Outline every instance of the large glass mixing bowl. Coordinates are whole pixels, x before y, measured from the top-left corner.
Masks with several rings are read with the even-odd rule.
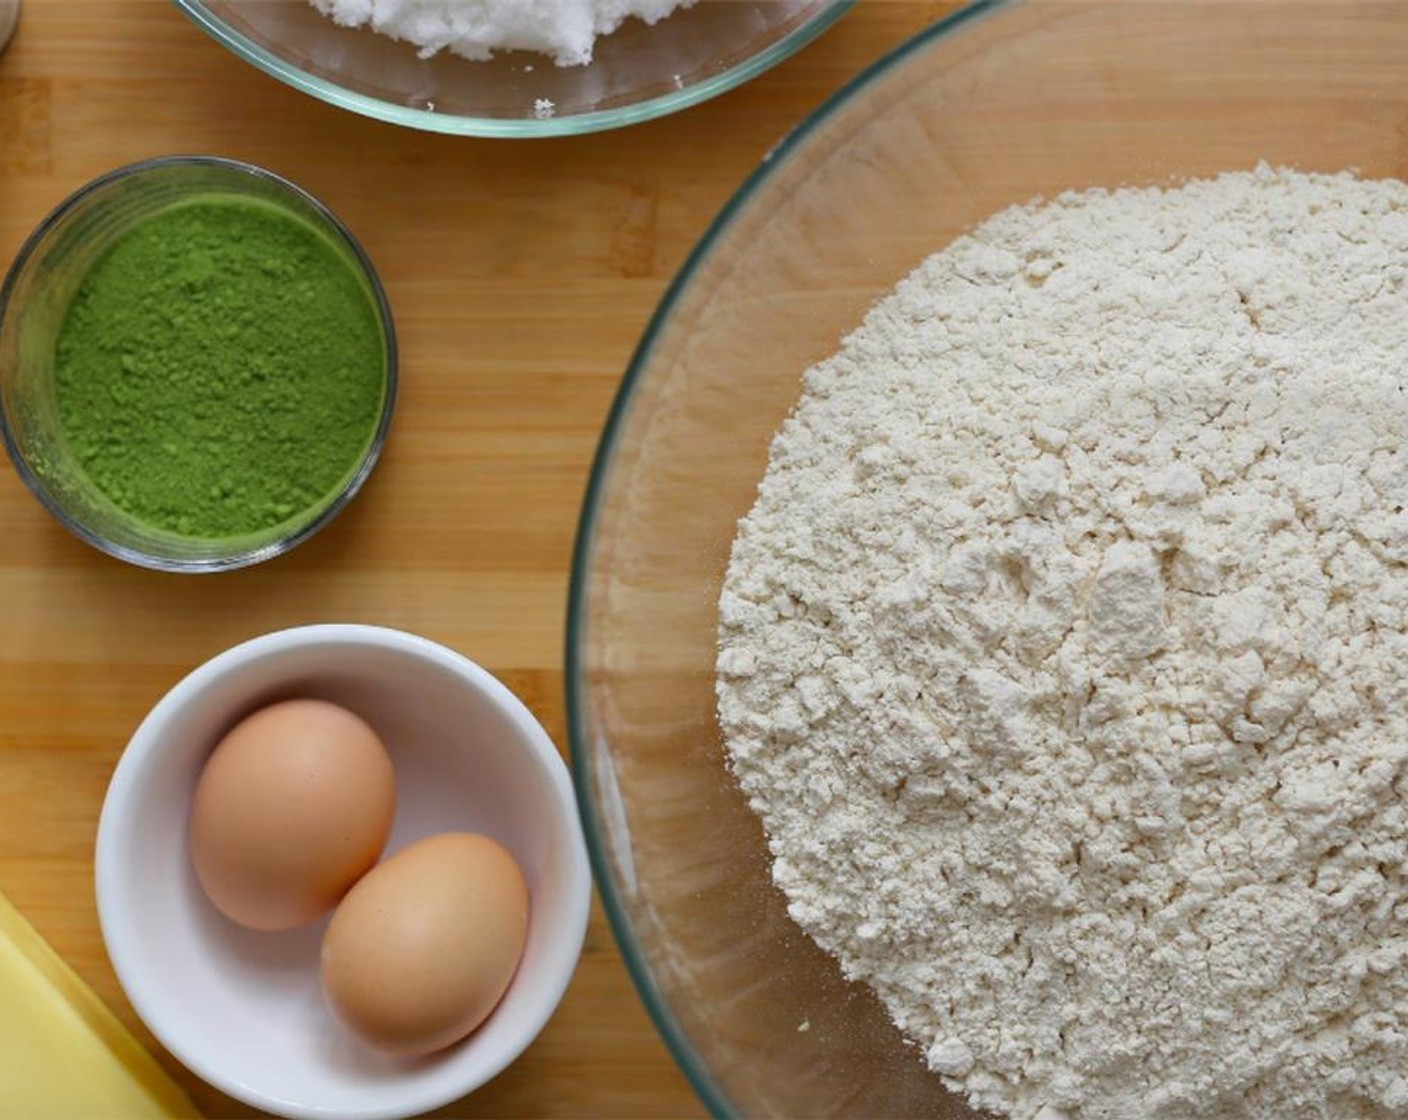
[[[727,206],[668,292],[626,376],[601,445],[582,518],[570,611],[567,675],[573,762],[600,888],[636,985],[684,1070],[715,1114],[959,1118],[973,1115],[928,1072],[865,987],[852,984],[788,917],[783,896],[772,886],[763,832],[730,778],[713,712],[716,604],[736,521],[751,506],[771,437],[799,393],[801,372],[833,350],[871,304],[925,257],[998,208],[1069,188],[1160,182],[1267,162],[1324,171],[1355,167],[1367,176],[1408,176],[1408,4],[1329,0],[1116,0],[1106,3],[979,3],[905,45],[842,91],[791,135]]]
[[[753,78],[801,48],[833,24],[855,0],[699,0],[650,26],[634,17],[597,42],[591,64],[559,68],[546,56],[524,52],[505,52],[488,61],[469,61],[447,51],[422,59],[413,45],[366,30],[338,26],[305,0],[175,0],[189,17],[232,52],[294,88],[366,116],[418,129],[462,135],[524,137],[578,134],[638,123],[699,103]]]

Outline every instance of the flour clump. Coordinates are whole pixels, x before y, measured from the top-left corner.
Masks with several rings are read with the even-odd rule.
[[[835,355],[807,372],[800,401],[775,438],[755,506],[740,524],[720,602],[719,713],[733,770],[769,835],[774,873],[796,921],[878,996],[936,1073],[978,1107],[1023,1120],[1377,1120],[1408,1115],[1408,186],[1261,168],[1167,189],[1091,190],[1001,212],[924,263],[871,312]]]

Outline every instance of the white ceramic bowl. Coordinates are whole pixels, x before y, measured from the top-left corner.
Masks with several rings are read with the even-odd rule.
[[[510,1064],[540,1032],[564,993],[580,955],[590,904],[590,875],[567,771],[549,737],[524,705],[488,672],[444,646],[398,631],[359,625],[323,625],[271,633],[228,650],[193,671],[162,698],[134,734],[113,775],[100,820],[96,856],[97,902],[108,953],[133,1007],[160,1041],[195,1073],[233,1097],[285,1117],[378,1120],[423,1112],[473,1091]],[[317,958],[326,922],[280,935],[245,930],[224,918],[207,902],[191,870],[186,835],[190,799],[205,759],[223,733],[252,708],[290,696],[317,696],[344,705],[367,719],[383,738],[396,769],[399,805],[387,853],[442,830],[484,832],[509,848],[524,870],[531,892],[530,930],[523,960],[503,1001],[476,1033],[440,1055],[410,1063],[384,1057],[351,1040],[331,1017],[321,993]]]

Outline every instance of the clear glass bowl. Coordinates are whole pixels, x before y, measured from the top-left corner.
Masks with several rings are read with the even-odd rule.
[[[421,59],[415,47],[366,30],[339,27],[304,0],[176,0],[189,17],[231,51],[287,84],[331,103],[380,120],[424,130],[463,135],[521,137],[580,134],[642,122],[704,101],[755,77],[801,48],[837,21],[855,0],[702,0],[651,25],[628,18],[616,32],[597,40],[593,61],[585,66],[559,67],[546,55],[508,51],[488,61],[470,61],[447,52]]]
[[[716,603],[736,522],[752,503],[773,433],[796,400],[803,370],[834,350],[867,308],[928,255],[998,208],[1073,187],[1155,183],[1267,162],[1326,172],[1354,166],[1367,176],[1408,177],[1402,122],[1408,118],[1408,5],[1304,0],[1106,3],[980,3],[917,37],[853,82],[796,130],[725,208],[666,295],[624,380],[597,457],[578,540],[569,617],[567,681],[573,763],[599,887],[637,986],[684,1071],[714,1114],[960,1118],[974,1115],[932,1076],[865,987],[852,984],[791,920],[771,880],[764,836],[727,771],[713,704]]]
[[[89,544],[130,563],[165,571],[212,572],[251,565],[284,553],[323,528],[346,506],[373,470],[389,429],[397,386],[397,347],[390,308],[371,262],[351,234],[327,208],[293,183],[253,165],[214,157],[184,156],[155,159],[120,168],[91,182],[61,203],[24,243],[0,288],[0,438],[24,483],[64,527]],[[178,201],[203,194],[238,195],[262,200],[298,217],[320,231],[364,284],[378,315],[382,335],[385,384],[379,420],[366,449],[337,486],[319,503],[260,533],[216,540],[187,537],[151,527],[129,516],[98,491],[72,457],[59,422],[53,376],[56,340],[73,297],[91,267],[125,234],[146,217]]]

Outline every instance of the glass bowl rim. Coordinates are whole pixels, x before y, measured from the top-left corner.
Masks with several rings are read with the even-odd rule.
[[[633,931],[613,870],[604,828],[591,791],[595,774],[588,737],[582,657],[590,557],[607,480],[622,432],[648,364],[681,299],[750,200],[812,135],[860,94],[933,45],[1002,10],[1020,5],[1025,0],[976,0],[910,37],[841,85],[776,144],[736,190],[713,219],[661,297],[630,360],[609,410],[591,467],[574,544],[567,609],[564,672],[568,745],[579,810],[594,874],[605,911],[628,972],[661,1038],[685,1077],[712,1116],[726,1120],[740,1114],[703,1061],[695,1053],[688,1036],[656,982]]]
[[[838,21],[858,0],[823,0],[824,6],[780,40],[722,72],[693,85],[628,105],[559,117],[494,118],[457,115],[399,105],[352,90],[290,64],[258,44],[210,11],[202,0],[175,0],[176,4],[191,21],[241,59],[287,85],[330,104],[379,121],[423,131],[462,136],[520,139],[581,135],[645,122],[708,100],[753,79],[802,49]]]
[[[73,191],[47,213],[21,245],[0,286],[0,328],[4,323],[12,294],[31,259],[49,233],[94,194],[118,182],[176,166],[211,167],[261,180],[307,204],[346,245],[370,290],[384,341],[385,389],[376,428],[354,474],[316,516],[273,541],[251,548],[235,549],[226,554],[194,558],[175,558],[121,545],[97,533],[59,506],[17,446],[2,401],[0,405],[0,440],[26,488],[61,526],[89,545],[120,560],[152,570],[180,573],[212,573],[252,566],[288,552],[326,527],[354,498],[378,462],[391,426],[399,382],[399,353],[393,315],[381,279],[362,245],[336,214],[308,191],[274,172],[242,160],[210,155],[168,155],[130,163],[101,174]]]

